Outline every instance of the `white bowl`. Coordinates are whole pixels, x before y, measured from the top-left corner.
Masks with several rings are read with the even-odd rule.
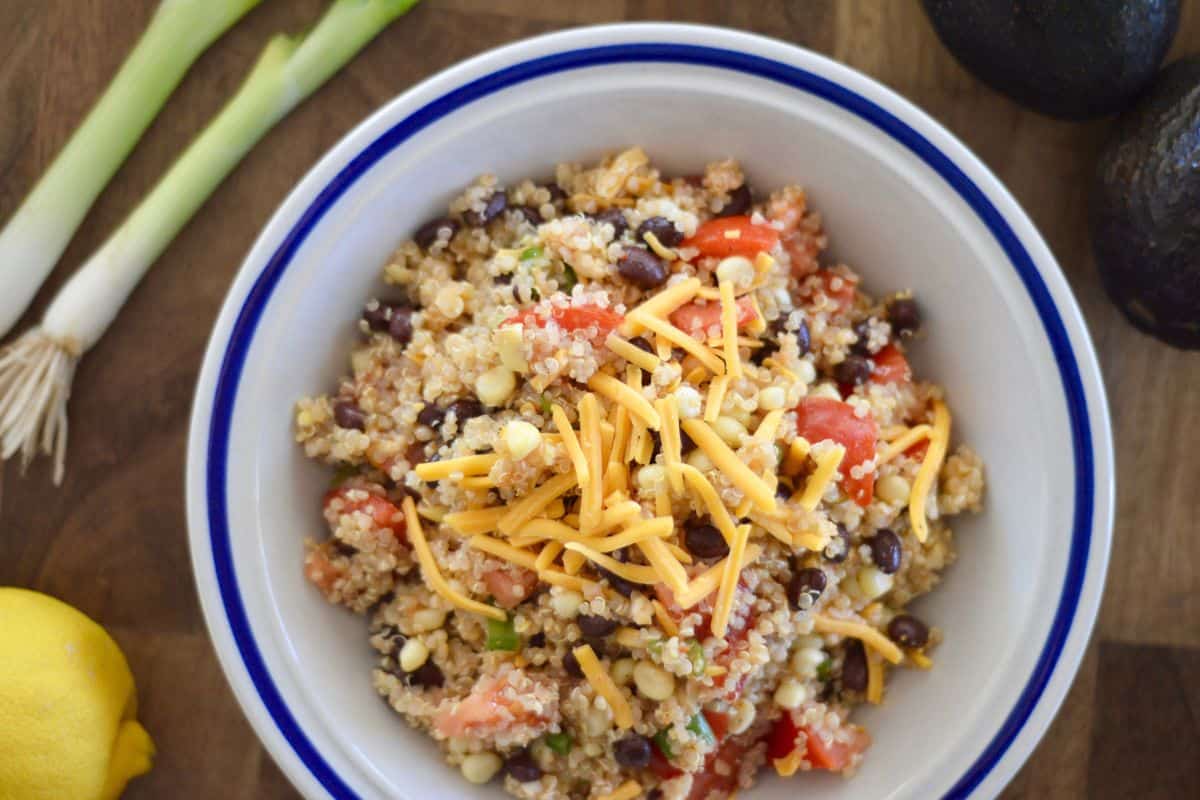
[[[928,336],[914,347],[917,370],[947,387],[957,436],[977,448],[988,464],[986,512],[957,524],[960,560],[919,610],[947,634],[931,673],[896,671],[885,705],[858,713],[875,740],[863,767],[850,782],[826,775],[764,779],[748,798],[858,798],[992,797],[1009,780],[1048,726],[1076,671],[1096,614],[1109,553],[1114,486],[1109,422],[1099,369],[1080,312],[1048,248],[1008,192],[966,148],[926,115],[876,82],[825,58],[780,42],[723,29],[653,24],[587,28],[531,39],[488,53],[437,75],[389,103],[341,141],[287,198],[246,258],[216,323],[198,384],[190,438],[187,481],[191,552],[207,623],[231,686],[267,748],[305,797],[421,798],[500,797],[499,787],[473,788],[442,764],[433,745],[390,711],[370,689],[371,654],[362,621],[326,604],[301,576],[302,540],[323,530],[318,501],[329,476],[304,458],[292,439],[292,404],[299,396],[329,390],[344,370],[361,304],[375,289],[388,252],[477,174],[492,170],[505,179],[550,175],[556,161],[590,159],[630,144],[641,144],[668,173],[694,172],[710,159],[737,156],[759,190],[801,181],[826,221],[834,253],[862,272],[868,290],[915,289],[926,315]]]

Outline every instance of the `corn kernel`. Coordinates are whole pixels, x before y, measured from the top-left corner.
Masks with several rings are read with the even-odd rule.
[[[782,387],[772,386],[763,389],[759,392],[758,399],[758,404],[760,409],[767,411],[783,408],[786,403],[786,392]]]
[[[481,374],[477,379],[475,385],[476,395],[483,404],[489,406],[502,406],[516,388],[516,380],[513,372],[505,366],[497,366]]]
[[[502,767],[503,763],[499,755],[489,752],[467,755],[460,766],[461,774],[468,782],[478,785],[485,784],[492,780]]]
[[[875,492],[884,502],[895,505],[904,505],[908,503],[911,490],[909,482],[899,475],[893,474],[882,477],[877,483]]]
[[[518,460],[522,459],[540,446],[541,442],[541,433],[531,424],[522,420],[513,420],[506,424],[502,431],[502,437],[512,457]]]
[[[523,351],[523,325],[507,325],[502,327],[496,332],[494,342],[502,364],[507,368],[517,373],[523,374],[529,372],[529,366]]]
[[[448,613],[445,609],[424,608],[416,611],[412,614],[411,623],[411,627],[415,632],[420,633],[436,630],[443,626]]]
[[[664,468],[657,464],[650,464],[639,469],[636,475],[636,483],[639,490],[645,493],[651,493],[660,489],[665,481],[666,475]]]
[[[709,457],[701,450],[697,448],[687,455],[685,461],[691,466],[703,473],[712,470],[714,465]]]
[[[747,257],[734,255],[723,259],[717,266],[716,274],[719,281],[732,283],[736,289],[746,289],[753,283],[756,274],[753,263]]]
[[[675,688],[675,679],[673,675],[649,662],[642,661],[637,663],[633,671],[633,677],[638,693],[650,700],[665,701],[673,695]]]
[[[732,707],[732,714],[730,719],[729,728],[730,732],[736,735],[744,732],[749,729],[755,720],[757,712],[755,705],[751,702],[744,699],[739,699]]]
[[[791,660],[791,669],[797,675],[803,678],[811,678],[816,676],[819,667],[827,657],[823,649],[804,647],[795,651]]]
[[[636,663],[632,658],[624,658],[616,660],[613,665],[610,672],[613,681],[619,685],[626,685],[633,679],[633,675]]]
[[[681,420],[700,417],[703,403],[700,393],[694,388],[685,384],[675,389],[675,396]]]
[[[551,608],[558,617],[565,619],[572,619],[576,617],[579,611],[580,606],[583,602],[583,596],[576,592],[571,590],[565,590],[560,593],[553,594],[550,601]]]
[[[795,373],[803,384],[812,384],[816,378],[816,372],[815,367],[811,361],[807,360],[800,360],[796,366]]]
[[[868,600],[874,600],[889,591],[893,584],[893,576],[885,573],[873,566],[867,566],[858,571],[856,582],[864,598]]]
[[[777,706],[788,710],[797,708],[807,701],[809,693],[805,685],[794,679],[788,678],[781,682],[774,694],[774,701]]]
[[[427,661],[429,654],[428,648],[420,639],[411,638],[406,641],[399,654],[399,661],[401,669],[409,673],[413,672],[419,668]]]
[[[748,433],[744,424],[729,416],[719,416],[713,425],[713,429],[723,442],[735,449],[741,446]]]

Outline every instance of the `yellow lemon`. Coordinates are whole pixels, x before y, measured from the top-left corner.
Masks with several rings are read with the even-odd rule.
[[[147,732],[136,720],[135,684],[124,656],[107,632],[81,612],[49,596],[23,589],[0,587],[0,800],[112,800],[120,795],[129,779],[149,771],[155,750]]]

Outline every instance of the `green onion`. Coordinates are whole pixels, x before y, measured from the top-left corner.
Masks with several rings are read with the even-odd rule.
[[[703,713],[696,713],[691,719],[685,728],[698,736],[707,744],[712,745],[716,741],[715,736],[708,722]]]
[[[7,333],[17,321],[61,255],[91,206],[197,57],[229,27],[262,0],[168,0],[160,4],[145,31],[105,91],[0,234],[0,337]]]
[[[828,682],[832,676],[832,659],[827,657],[819,664],[816,670],[816,675],[821,682]]]
[[[511,618],[504,621],[499,621],[488,618],[487,623],[487,635],[485,647],[489,651],[505,651],[514,652],[520,649],[520,639],[514,628]]]
[[[706,665],[706,660],[702,645],[697,641],[692,641],[689,645],[688,650],[689,660],[691,661],[693,674],[700,674],[704,672]]]
[[[552,404],[548,396],[542,393],[539,400],[539,407],[542,414],[549,415],[552,413]]]
[[[572,740],[566,733],[549,733],[544,736],[544,742],[549,749],[559,755],[568,755],[572,747]]]
[[[519,258],[520,261],[525,261],[540,258],[543,254],[543,248],[540,246],[533,246],[526,248],[520,253]]]
[[[239,90],[110,238],[60,290],[37,327],[0,352],[0,458],[7,459],[19,450],[27,463],[39,449],[55,458],[54,482],[61,483],[67,436],[66,406],[74,370],[80,356],[100,339],[135,286],[168,244],[225,177],[270,128],[337,71],[388,24],[415,4],[416,0],[336,0],[318,23],[302,40],[280,35],[271,40]]]
[[[669,729],[662,729],[655,734],[652,738],[655,745],[664,756],[669,759],[674,757],[673,749],[668,734]]]
[[[578,276],[570,265],[564,265],[564,277],[560,284],[560,289],[566,293],[571,292],[578,282]]]
[[[330,488],[338,488],[349,479],[354,477],[359,474],[359,470],[352,465],[346,464],[340,464],[336,469],[330,483]]]

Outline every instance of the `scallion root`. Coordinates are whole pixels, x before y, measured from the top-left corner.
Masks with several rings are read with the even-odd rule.
[[[54,458],[54,483],[62,484],[68,429],[67,405],[78,357],[36,327],[0,350],[0,455],[5,461],[20,451],[23,470],[39,451]]]

